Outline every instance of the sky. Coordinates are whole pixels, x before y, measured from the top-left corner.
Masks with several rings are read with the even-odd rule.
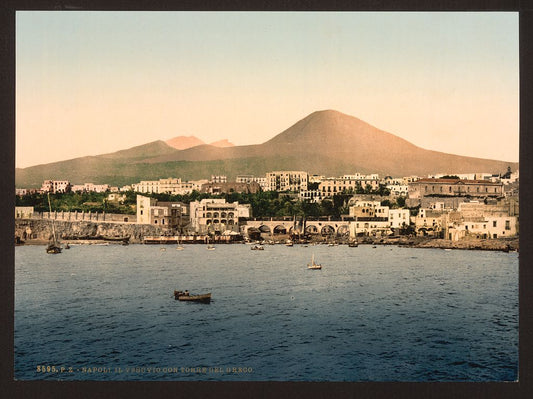
[[[314,111],[332,109],[354,116],[423,148],[461,155],[517,162],[519,157],[519,53],[518,12],[174,12],[16,11],[16,167],[25,167],[91,155],[103,154],[177,136],[195,136],[206,142],[227,139],[237,145],[260,144],[277,135]]]

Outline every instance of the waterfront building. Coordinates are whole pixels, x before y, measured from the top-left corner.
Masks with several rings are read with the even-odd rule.
[[[390,227],[394,229],[400,228],[404,226],[408,226],[410,223],[410,212],[408,209],[404,209],[398,208],[400,209],[389,209],[389,219]]]
[[[190,202],[190,223],[192,229],[196,232],[202,234],[210,233],[219,234],[229,230],[239,232],[239,221],[251,217],[251,206],[248,204],[239,204],[238,202],[228,203],[223,199],[203,199],[199,201]]]
[[[15,191],[15,194],[18,196],[23,196],[28,194],[28,190],[26,189],[18,189],[16,187]]]
[[[268,186],[268,191],[275,191],[282,192],[286,191],[297,192],[308,189],[308,173],[301,171],[274,171],[266,174],[266,178]]]
[[[388,218],[382,217],[359,217],[354,221],[349,223],[349,234],[351,238],[363,236],[371,236],[376,237],[383,236],[387,236],[392,234],[392,230]]]
[[[475,197],[479,198],[492,197],[503,197],[503,184],[500,182],[493,182],[482,180],[441,179],[435,179],[430,178],[423,179],[410,183],[408,192],[411,199],[417,199],[430,196],[436,197],[441,196],[446,197],[450,197],[454,196],[459,197]]]
[[[45,180],[42,185],[41,189],[39,190],[43,193],[65,193],[70,191],[71,187],[71,185],[69,181],[49,180]]]
[[[454,241],[471,238],[486,239],[492,239],[508,237],[515,237],[518,232],[518,221],[517,217],[509,216],[485,216],[487,217],[473,218],[465,218],[460,222],[452,224],[446,231],[446,238]]]
[[[148,224],[165,227],[169,229],[175,229],[183,227],[188,222],[187,213],[188,207],[184,204],[177,202],[160,202],[153,198],[137,195],[137,224]]]

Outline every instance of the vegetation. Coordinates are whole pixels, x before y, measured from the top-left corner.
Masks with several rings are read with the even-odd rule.
[[[326,199],[319,203],[314,203],[291,198],[291,196],[285,195],[272,191],[259,192],[254,194],[248,193],[230,193],[215,195],[193,191],[192,193],[184,195],[159,194],[153,193],[144,195],[166,202],[180,202],[188,204],[193,201],[199,201],[206,198],[222,198],[229,202],[237,202],[251,205],[253,217],[322,217],[326,216],[337,217],[348,213],[348,202],[352,195],[348,193],[336,194],[330,199]],[[50,195],[52,210],[57,211],[99,212],[123,214],[135,214],[136,197],[137,193],[130,191],[123,193],[126,197],[124,201],[114,202],[107,199],[109,193],[97,193],[93,192],[83,193],[59,193]],[[23,196],[16,196],[16,206],[33,206],[36,212],[47,212],[49,208],[46,194],[31,194]]]

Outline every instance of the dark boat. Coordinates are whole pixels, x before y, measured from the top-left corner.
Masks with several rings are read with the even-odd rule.
[[[348,243],[348,247],[358,247],[358,243],[354,241],[351,241]]]
[[[58,246],[53,243],[51,243],[47,246],[46,251],[47,253],[52,254],[56,254],[61,253],[61,247]]]
[[[211,299],[211,293],[204,294],[198,295],[192,295],[187,291],[174,291],[174,296],[176,300],[183,301],[195,302],[204,303],[210,303]]]
[[[124,242],[128,242],[131,237],[131,235],[125,236],[109,236],[103,235],[102,238],[103,240],[108,241],[113,241],[120,242],[120,241]]]
[[[56,236],[55,228],[53,219],[51,219],[52,221],[52,240],[48,245],[45,251],[49,254],[56,254],[61,253],[61,247],[58,242]],[[49,214],[51,218],[51,205],[49,193],[48,194],[48,200],[50,213]]]

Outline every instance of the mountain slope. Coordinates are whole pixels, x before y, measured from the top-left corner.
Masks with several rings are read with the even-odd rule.
[[[203,144],[182,150],[176,149],[161,140],[125,150],[93,157],[86,157],[16,170],[16,187],[39,187],[44,179],[66,179],[75,184],[90,182],[117,185],[130,184],[142,180],[169,177],[180,177],[184,179],[201,179],[213,174],[226,174],[230,180],[238,174],[249,174],[262,175],[271,170],[303,170],[313,174],[336,176],[357,172],[366,173],[375,173],[397,177],[414,175],[425,176],[432,173],[469,173],[476,172],[503,173],[510,165],[513,171],[519,166],[515,163],[467,157],[426,150],[392,134],[376,128],[356,118],[336,111],[327,110],[314,112],[263,144],[225,147]]]

